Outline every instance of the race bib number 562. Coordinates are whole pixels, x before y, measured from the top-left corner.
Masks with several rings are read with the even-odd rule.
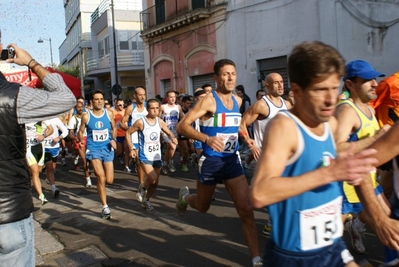
[[[335,239],[341,237],[343,232],[343,224],[341,218],[342,196],[340,196],[335,199],[327,203],[311,209],[300,211],[300,231],[301,249],[305,251],[308,250],[316,249],[331,245]]]

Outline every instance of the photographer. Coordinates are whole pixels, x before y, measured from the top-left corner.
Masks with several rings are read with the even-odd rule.
[[[26,151],[25,128],[23,124],[46,120],[57,116],[73,107],[76,101],[75,97],[66,85],[59,74],[51,73],[32,58],[29,53],[19,48],[14,44],[10,44],[7,48],[15,53],[8,53],[7,63],[14,63],[21,66],[28,66],[43,82],[44,90],[35,89],[8,82],[0,71],[0,176],[0,248],[0,261],[2,266],[35,266],[34,235],[32,212],[33,205],[31,191],[31,183],[28,168],[25,157]],[[4,51],[3,46],[0,42],[0,50]]]

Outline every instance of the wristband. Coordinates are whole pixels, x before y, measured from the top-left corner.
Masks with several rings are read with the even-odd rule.
[[[32,58],[27,65],[28,67],[29,68],[30,68],[30,64],[33,60],[34,61],[36,60]]]
[[[45,139],[47,136],[45,133],[41,134],[44,136]]]

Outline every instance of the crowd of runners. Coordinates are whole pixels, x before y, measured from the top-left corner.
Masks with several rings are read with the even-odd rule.
[[[257,91],[255,103],[240,111],[240,107],[245,100],[244,86],[236,87],[236,67],[233,61],[226,59],[218,60],[214,66],[215,88],[208,84],[196,89],[192,95],[180,95],[174,91],[167,91],[164,99],[146,99],[146,89],[140,86],[135,89],[133,102],[127,105],[123,99],[116,98],[112,103],[104,99],[103,91],[94,90],[88,100],[78,97],[74,108],[60,117],[25,124],[27,153],[26,157],[33,185],[43,206],[51,199],[43,194],[39,173],[44,171],[54,199],[63,193],[56,187],[55,175],[58,158],[64,165],[66,155],[71,154],[76,169],[84,172],[83,186],[92,187],[89,165],[97,181],[97,189],[101,204],[101,216],[105,219],[111,218],[111,209],[107,204],[106,184],[112,184],[114,179],[114,159],[123,165],[124,171],[137,173],[139,184],[136,197],[145,210],[152,211],[151,197],[155,194],[161,173],[174,173],[178,165],[184,173],[191,168],[197,172],[198,177],[194,194],[187,186],[181,188],[177,197],[176,210],[178,215],[183,216],[189,206],[204,214],[210,207],[217,184],[224,184],[233,201],[241,221],[243,233],[249,249],[253,266],[357,266],[342,240],[343,230],[348,230],[355,252],[366,253],[362,238],[367,223],[387,247],[384,266],[398,266],[399,226],[396,209],[399,202],[395,185],[399,176],[396,159],[399,151],[397,139],[398,127],[378,122],[371,101],[376,99],[377,78],[386,75],[375,70],[368,62],[357,60],[345,64],[341,55],[332,47],[319,42],[300,44],[293,49],[288,64],[291,90],[284,90],[284,82],[280,73],[269,73],[263,81],[264,89]],[[263,232],[270,237],[262,260],[259,250],[258,237],[253,208],[267,208],[269,218]],[[254,176],[250,185],[244,171],[251,163],[256,165]],[[249,151],[242,162],[240,145]],[[175,151],[179,151],[179,163],[174,163]],[[339,95],[343,80],[343,94]]]

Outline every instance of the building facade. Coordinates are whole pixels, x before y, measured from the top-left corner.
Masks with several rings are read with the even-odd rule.
[[[399,37],[399,0],[338,0],[334,1],[312,0],[237,0],[231,1],[203,0],[181,0],[177,1],[159,0],[143,0],[142,25],[142,36],[145,43],[145,56],[146,84],[153,95],[162,94],[170,89],[189,94],[200,84],[211,80],[214,62],[222,58],[229,58],[237,64],[237,84],[243,84],[247,94],[254,100],[256,91],[262,88],[262,81],[268,73],[279,72],[285,80],[285,89],[289,88],[287,62],[290,51],[298,43],[317,40],[329,44],[338,49],[346,60],[362,59],[368,61],[377,69],[389,75],[397,71],[397,63],[394,57]]]

